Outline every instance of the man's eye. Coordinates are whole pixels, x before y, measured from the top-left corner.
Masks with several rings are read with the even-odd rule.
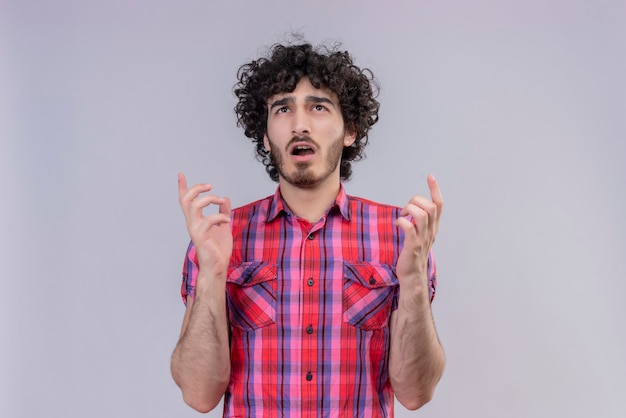
[[[318,104],[314,106],[314,110],[319,111],[325,110],[325,107],[322,105]]]
[[[289,110],[288,107],[284,106],[282,107],[281,107],[277,109],[277,113],[284,113],[288,111]]]

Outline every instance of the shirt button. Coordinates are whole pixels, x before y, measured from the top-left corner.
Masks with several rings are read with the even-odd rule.
[[[313,278],[309,278],[307,282],[308,286],[312,286],[314,285],[314,281]]]
[[[309,372],[311,371],[307,372],[306,376],[306,380],[309,381],[311,381],[313,378],[313,376],[311,372]]]
[[[369,282],[370,285],[372,285],[376,284],[376,279],[372,277],[370,277]]]
[[[312,325],[309,325],[306,329],[307,334],[311,334],[313,333],[313,329]]]
[[[312,233],[310,234],[306,237],[310,240],[313,240],[315,236],[314,235],[316,234]]]

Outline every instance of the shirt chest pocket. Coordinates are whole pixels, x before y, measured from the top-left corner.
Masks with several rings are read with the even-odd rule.
[[[389,264],[380,264],[361,262],[344,262],[343,305],[343,320],[347,323],[364,330],[380,329],[388,325],[391,313],[397,303],[398,280],[394,270]]]
[[[277,268],[276,264],[269,264],[262,262],[245,262],[229,270],[226,287],[230,325],[246,330],[253,330],[275,324],[276,310]]]

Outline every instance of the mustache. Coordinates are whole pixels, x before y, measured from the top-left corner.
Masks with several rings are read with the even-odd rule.
[[[309,135],[305,134],[306,135],[294,135],[291,140],[287,143],[286,148],[287,149],[289,149],[294,143],[303,142],[308,143],[312,145],[316,148],[319,148],[318,145]]]

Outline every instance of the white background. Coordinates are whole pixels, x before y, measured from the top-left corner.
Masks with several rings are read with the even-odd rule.
[[[446,202],[440,235],[435,246],[440,284],[433,309],[449,362],[433,401],[414,414],[397,405],[397,417],[626,417],[625,205],[626,171],[621,164],[626,152],[626,7],[623,1],[554,0],[410,1],[167,1],[163,0],[37,1],[0,1],[0,258],[0,416],[8,418],[59,417],[193,417],[199,415],[185,405],[169,373],[169,358],[178,336],[184,308],[179,296],[180,274],[188,239],[177,201],[176,173],[183,170],[191,182],[214,182],[217,193],[230,196],[236,206],[273,193],[275,187],[254,157],[253,146],[235,125],[233,88],[237,67],[257,57],[291,30],[301,30],[311,42],[340,40],[359,65],[371,68],[381,83],[381,120],[373,129],[367,159],[356,165],[354,179],[346,185],[348,193],[402,206],[413,193],[427,194],[425,178],[430,171],[438,177]]]

